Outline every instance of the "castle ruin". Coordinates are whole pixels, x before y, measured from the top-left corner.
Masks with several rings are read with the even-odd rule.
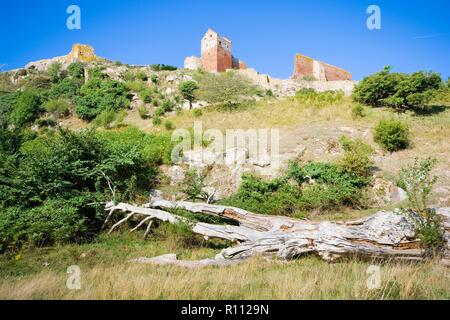
[[[313,59],[307,56],[299,54],[296,54],[295,58],[294,67],[294,73],[292,78],[295,80],[302,80],[310,78],[311,80],[328,81],[335,81],[352,80],[352,75],[347,71],[338,67],[319,61]]]
[[[242,70],[247,68],[246,64],[242,61],[232,55],[232,42],[227,38],[220,35],[212,29],[208,29],[201,41],[201,58],[193,57],[187,57],[185,60],[185,69],[197,69],[200,67],[209,72],[224,72],[230,69]]]

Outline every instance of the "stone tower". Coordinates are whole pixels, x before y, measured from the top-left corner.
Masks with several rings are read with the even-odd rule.
[[[212,72],[223,72],[227,70],[233,68],[232,45],[231,41],[225,37],[219,36],[213,29],[208,29],[201,42],[201,62],[203,67],[205,71]]]

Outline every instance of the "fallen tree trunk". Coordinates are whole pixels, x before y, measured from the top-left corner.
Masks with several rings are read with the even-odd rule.
[[[381,211],[367,218],[348,222],[314,222],[299,220],[287,217],[259,215],[238,208],[200,203],[184,202],[174,202],[161,199],[157,199],[142,207],[138,207],[125,204],[107,204],[108,222],[114,212],[119,211],[127,213],[125,217],[113,226],[112,230],[120,224],[137,215],[142,216],[142,221],[155,219],[172,223],[183,221],[191,226],[192,231],[207,238],[219,238],[235,242],[238,245],[223,250],[215,258],[198,261],[179,261],[174,255],[158,257],[151,259],[141,258],[140,262],[163,264],[171,264],[189,267],[196,267],[208,265],[226,265],[232,261],[239,261],[256,255],[273,256],[287,260],[311,253],[317,254],[325,260],[331,261],[348,256],[356,256],[366,258],[399,259],[404,260],[423,260],[425,251],[421,247],[416,235],[414,222],[401,212],[391,211]],[[181,217],[166,211],[178,208],[192,212],[228,218],[238,222],[239,226],[227,225],[217,225],[197,222],[192,223]],[[437,211],[443,218],[444,234],[447,241],[444,255],[443,263],[448,262],[450,251],[448,244],[450,233],[450,208],[444,208]]]

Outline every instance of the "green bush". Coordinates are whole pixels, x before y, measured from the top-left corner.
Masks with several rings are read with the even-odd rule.
[[[244,174],[238,192],[229,198],[221,201],[222,204],[227,205],[234,206],[262,214],[277,215],[293,215],[301,206],[301,189],[297,186],[293,186],[289,184],[283,179],[275,179],[270,181],[266,181],[256,176],[249,174]]]
[[[142,105],[138,107],[138,111],[139,115],[142,119],[147,119],[148,117],[148,112],[147,108],[143,105]]]
[[[53,114],[57,117],[68,116],[70,112],[70,104],[68,101],[61,99],[54,99],[46,102],[45,102],[43,106],[46,111]]]
[[[174,71],[178,69],[177,67],[169,65],[161,64],[153,64],[151,65],[150,66],[151,70],[156,71]]]
[[[72,62],[68,67],[68,74],[71,78],[78,79],[83,79],[84,81],[84,67],[83,63],[79,62]]]
[[[430,175],[437,160],[430,158],[426,159],[421,161],[417,160],[411,165],[401,169],[398,182],[398,185],[407,192],[409,203],[412,209],[418,212],[425,212],[428,208],[428,199],[431,193],[433,186],[437,182],[437,177]]]
[[[258,93],[258,86],[253,85],[249,79],[235,72],[226,72],[217,74],[209,73],[197,73],[196,78],[199,88],[196,92],[196,95],[199,100],[204,100],[211,103],[216,103],[225,108],[230,110],[235,109],[247,101],[252,97]]]
[[[188,199],[194,201],[198,199],[205,199],[208,195],[202,190],[205,186],[204,179],[205,179],[204,175],[199,172],[197,169],[192,169],[186,172],[185,178],[183,182],[183,186],[182,192],[188,196]]]
[[[165,129],[170,131],[175,129],[174,125],[170,120],[166,120],[164,124],[165,128]]]
[[[18,97],[15,104],[14,108],[11,113],[11,123],[19,127],[21,127],[34,121],[42,110],[41,107],[41,103],[40,99],[37,94],[29,90],[24,90]]]
[[[295,97],[298,102],[304,105],[318,107],[322,107],[340,102],[344,96],[344,92],[340,90],[338,91],[333,91],[317,92],[313,89],[302,89],[297,92]]]
[[[194,117],[201,117],[203,114],[202,110],[200,109],[194,109],[193,112]]]
[[[142,81],[147,81],[148,79],[148,75],[143,71],[141,71],[136,74],[136,78]]]
[[[364,108],[361,104],[356,104],[352,109],[352,115],[353,119],[362,118],[366,116]]]
[[[179,90],[184,99],[188,100],[190,103],[191,105],[195,98],[195,93],[199,88],[197,82],[193,81],[185,81],[181,83],[179,87]]]
[[[72,132],[68,130],[60,129],[55,131],[50,131],[35,137],[24,138],[24,134],[14,134],[15,139],[20,139],[19,148],[10,146],[12,137],[0,140],[0,147],[6,151],[0,154],[0,222],[0,251],[18,247],[25,244],[36,245],[50,244],[61,241],[76,241],[89,238],[98,232],[104,219],[103,201],[111,200],[112,196],[106,177],[111,181],[114,187],[116,201],[133,201],[136,191],[145,192],[157,182],[158,165],[169,159],[173,144],[169,135],[148,135],[136,129],[128,129],[114,132],[110,131],[101,132],[89,131]]]
[[[392,73],[390,67],[385,67],[384,70],[375,74],[365,78],[354,88],[353,95],[354,100],[361,103],[372,106],[377,107],[383,106],[390,107],[401,110],[408,109],[418,109],[425,108],[427,103],[431,100],[436,91],[441,86],[442,80],[439,74],[431,72],[415,72],[410,75],[401,73]]]
[[[139,92],[139,95],[141,99],[144,103],[151,103],[152,101],[153,91],[149,88],[145,88]]]
[[[57,62],[54,62],[48,67],[47,74],[50,79],[51,82],[56,83],[60,81],[61,79],[61,67],[62,67],[61,63]]]
[[[156,85],[159,81],[159,79],[157,75],[156,74],[152,74],[150,78],[152,82],[152,83]]]
[[[364,191],[369,182],[369,178],[360,176],[352,172],[348,172],[336,165],[324,163],[309,163],[303,166],[296,162],[291,162],[288,170],[283,177],[267,181],[253,175],[244,174],[238,192],[228,198],[221,201],[222,204],[234,206],[262,214],[270,214],[296,216],[305,211],[317,211],[321,212],[345,207],[364,207]]]
[[[157,126],[161,125],[162,121],[161,117],[156,115],[155,115],[152,120],[152,124],[155,126]]]
[[[118,127],[121,126],[126,115],[125,111],[120,111],[118,112],[110,109],[106,109],[108,110],[105,110],[101,113],[94,119],[92,123],[94,127],[102,127],[106,129],[110,129],[114,127]]]
[[[62,98],[69,99],[73,101],[79,94],[80,88],[82,87],[84,80],[76,78],[66,78],[61,81],[52,85],[49,91],[49,96],[48,94],[49,99],[57,99]]]
[[[374,129],[374,138],[375,142],[379,143],[386,151],[392,152],[404,149],[408,147],[409,143],[409,129],[407,124],[395,119],[382,119]]]
[[[443,244],[441,220],[434,210],[428,207],[428,200],[431,194],[433,186],[437,181],[437,176],[433,176],[431,173],[437,161],[431,157],[423,160],[416,159],[413,164],[401,169],[398,181],[398,186],[404,189],[407,193],[410,207],[413,211],[408,213],[416,223],[417,232],[422,244],[425,248],[432,249],[440,248]]]
[[[106,110],[119,111],[128,106],[130,101],[128,91],[122,83],[109,79],[101,79],[95,78],[90,80],[81,87],[79,96],[75,98],[76,104],[76,113],[81,119],[91,120]]]
[[[341,144],[344,151],[344,154],[338,163],[341,168],[348,172],[352,172],[359,176],[369,176],[371,173],[371,169],[373,165],[373,161],[370,158],[374,150],[370,145],[366,144],[360,139],[353,140],[343,135],[340,139]]]

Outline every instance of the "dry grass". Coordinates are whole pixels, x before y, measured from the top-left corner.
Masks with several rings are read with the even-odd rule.
[[[185,246],[177,236],[167,234],[163,240],[158,232],[151,240],[145,241],[141,238],[142,234],[130,234],[126,232],[108,236],[103,234],[95,243],[82,245],[71,245],[25,251],[19,256],[0,256],[0,299],[238,299],[242,300],[257,299],[450,299],[450,269],[441,266],[437,260],[419,264],[365,262],[354,259],[337,263],[327,263],[314,256],[305,257],[292,262],[270,261],[260,258],[255,258],[237,265],[226,267],[209,267],[201,269],[188,269],[170,266],[137,265],[127,261],[142,256],[150,257],[170,252],[177,253],[182,259],[199,259],[213,256],[220,250],[199,246]],[[78,265],[81,269],[81,290],[70,290],[66,288],[67,275],[66,270],[69,265]],[[366,284],[368,278],[367,269],[372,264],[379,265],[381,269],[381,288],[369,291]],[[83,252],[87,257],[80,257]]]

